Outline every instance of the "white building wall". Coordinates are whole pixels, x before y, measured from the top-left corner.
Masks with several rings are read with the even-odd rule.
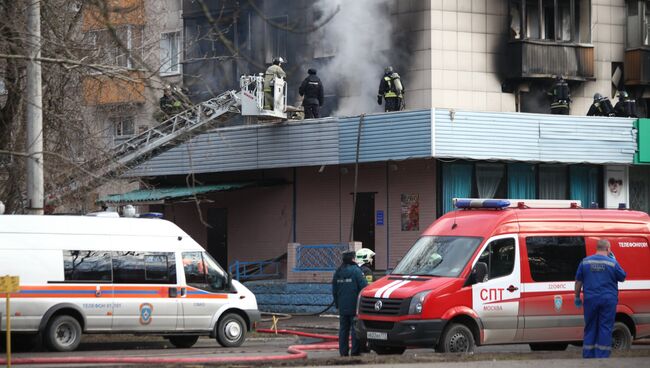
[[[497,72],[499,53],[507,39],[508,9],[508,0],[431,0],[431,67],[431,103],[433,107],[478,111],[515,112],[515,98],[513,93],[503,93],[501,89],[502,81]],[[571,113],[575,115],[585,115],[592,101],[594,93],[598,92],[613,99],[613,92],[611,86],[612,62],[622,62],[624,58],[625,38],[625,0],[591,0],[592,42],[595,48],[595,65],[596,81],[583,82],[581,86],[572,88],[572,100]]]

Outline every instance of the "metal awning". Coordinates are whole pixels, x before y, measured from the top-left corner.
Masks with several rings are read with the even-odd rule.
[[[174,187],[150,189],[141,189],[132,191],[127,193],[107,195],[97,200],[97,203],[103,203],[111,205],[138,204],[157,204],[164,203],[165,200],[187,198],[214,192],[228,191],[264,185],[269,183],[255,181],[246,182],[228,183],[214,185],[208,185],[189,187]]]

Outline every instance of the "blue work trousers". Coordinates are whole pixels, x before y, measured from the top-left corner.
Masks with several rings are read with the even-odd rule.
[[[606,358],[610,356],[612,343],[612,332],[615,320],[617,301],[616,299],[604,297],[606,298],[593,298],[584,300],[584,320],[585,322],[583,348],[583,358]]]
[[[350,334],[352,339],[352,348],[351,355],[360,355],[360,343],[356,336],[356,333],[354,327],[354,323],[355,315],[339,315],[340,322],[339,333],[339,352],[341,356],[348,356],[349,350],[349,340]]]

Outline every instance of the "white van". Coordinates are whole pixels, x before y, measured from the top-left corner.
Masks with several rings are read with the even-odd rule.
[[[255,296],[243,285],[230,277],[202,247],[175,224],[165,220],[153,219],[57,216],[1,215],[0,220],[0,275],[16,275],[20,277],[20,292],[11,294],[11,329],[17,333],[40,334],[47,347],[56,351],[72,351],[80,344],[82,333],[127,333],[163,335],[176,347],[191,347],[201,335],[209,335],[226,347],[240,346],[260,316]],[[0,313],[5,313],[5,294],[0,294]],[[6,323],[3,315],[1,329],[6,331]]]

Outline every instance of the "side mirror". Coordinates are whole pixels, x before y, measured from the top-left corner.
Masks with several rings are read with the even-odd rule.
[[[229,271],[226,275],[226,289],[229,290],[233,290],[233,286],[232,283],[233,277],[231,273]]]

